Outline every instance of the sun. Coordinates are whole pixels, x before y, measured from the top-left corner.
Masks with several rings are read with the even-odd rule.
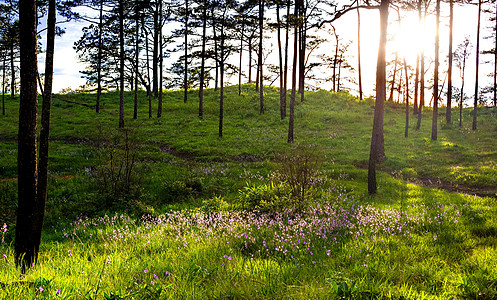
[[[417,14],[410,14],[403,17],[400,23],[395,21],[390,24],[389,29],[391,28],[390,35],[392,39],[389,42],[390,51],[398,53],[400,57],[405,57],[409,64],[415,63],[417,54],[422,50],[424,50],[425,54],[433,49],[435,30],[434,26],[427,20],[424,25],[420,23]]]

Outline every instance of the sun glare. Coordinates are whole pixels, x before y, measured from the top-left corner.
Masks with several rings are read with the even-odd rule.
[[[416,56],[420,50],[430,51],[433,47],[433,43],[435,30],[429,29],[431,24],[427,23],[424,27],[420,24],[416,15],[410,15],[403,18],[400,26],[396,26],[393,24],[391,33],[393,38],[390,42],[391,52],[397,52],[401,57],[405,56],[407,61],[411,62],[415,62]]]

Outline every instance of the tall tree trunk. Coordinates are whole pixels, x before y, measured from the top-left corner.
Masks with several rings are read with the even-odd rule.
[[[449,30],[449,42],[448,73],[448,87],[447,94],[446,117],[446,123],[449,124],[451,123],[451,117],[452,95],[452,76],[453,54],[453,49],[452,51],[453,45],[453,0],[450,0],[450,7]]]
[[[262,59],[263,54],[262,50],[263,36],[263,29],[264,7],[264,0],[259,0],[259,55],[258,62],[259,68],[260,90],[259,88],[260,104],[260,114],[264,114],[264,105],[263,84],[263,68],[262,63],[263,57]]]
[[[337,90],[339,93],[340,89],[340,85],[341,71],[341,67],[343,56],[341,53],[338,64],[338,69],[337,86]]]
[[[188,28],[189,4],[188,0],[185,0],[185,5],[186,9],[185,14],[185,38],[184,42],[185,46],[185,55],[184,53],[185,58],[184,63],[184,103],[188,102],[187,101],[188,95]]]
[[[432,130],[431,140],[437,140],[438,110],[439,95],[438,91],[439,89],[438,85],[439,77],[439,36],[440,14],[440,0],[436,0],[436,21],[435,44],[435,59],[434,82],[433,95],[434,99],[433,104]]]
[[[221,32],[220,56],[221,54],[220,61],[220,104],[219,125],[219,137],[223,137],[223,126],[224,106],[223,108],[224,102],[224,39],[225,41],[224,32],[224,24],[225,20],[223,19],[221,22]]]
[[[214,50],[215,70],[215,86],[214,91],[217,91],[218,89],[219,73],[219,67],[218,48],[217,39],[215,26],[215,22],[213,20],[212,28],[213,27],[214,46]],[[214,6],[213,8],[212,6],[211,15],[213,18],[214,20]]]
[[[357,40],[358,46],[358,78],[359,98],[361,102],[363,100],[362,81],[361,60],[361,22],[359,6],[359,1],[357,1],[357,11],[358,33],[357,31],[358,36]]]
[[[149,114],[149,118],[152,118],[152,104],[151,97],[152,97],[150,72],[149,57],[149,48],[148,35],[146,31],[145,30],[144,23],[144,19],[142,19],[142,31],[144,34],[145,41],[146,45],[145,44],[146,52],[146,58],[147,78],[148,82],[147,89],[148,102]]]
[[[162,5],[162,0],[157,0],[156,5],[153,16],[154,27],[153,42],[153,52],[152,65],[153,71],[152,69],[153,77],[153,91],[154,97],[159,97],[158,78],[159,52],[159,38],[162,34],[161,31],[162,25],[159,19],[160,12]]]
[[[125,58],[124,47],[124,0],[119,0],[119,27],[120,61],[119,73],[120,79],[120,102],[119,123],[119,128],[124,128],[124,62]]]
[[[248,40],[248,47],[249,57],[249,68],[248,83],[251,83],[252,81],[252,38],[251,36]]]
[[[333,75],[332,80],[333,88],[333,92],[335,92],[337,91],[336,86],[336,68],[338,59],[339,43],[339,36],[337,35],[335,27],[332,25],[331,24],[335,37],[336,41],[334,58],[333,65]]]
[[[294,110],[296,94],[296,78],[298,47],[298,25],[295,21],[294,25],[294,41],[292,73],[292,88],[290,101],[289,114],[289,128],[287,142],[292,144],[294,141]],[[296,0],[294,12],[294,16],[297,16],[298,12],[298,2],[303,0]]]
[[[463,61],[462,78],[461,91],[459,107],[459,127],[462,127],[462,105],[464,98],[464,92],[465,74],[465,68],[466,54],[466,50],[463,57]]]
[[[258,92],[259,92],[259,88],[260,78],[259,80],[260,70],[259,72],[260,68],[258,63],[256,67],[256,77],[255,82],[256,80],[255,91]]]
[[[425,79],[425,71],[424,54],[424,50],[421,50],[420,55],[420,86],[419,97],[420,95],[418,110],[418,115],[416,127],[416,130],[419,130],[421,125],[422,115],[422,109],[424,105]],[[419,22],[423,24],[423,28],[424,26],[424,19],[422,15],[422,9],[421,5],[423,0],[419,0],[418,2]],[[426,8],[425,10],[425,18],[426,16]]]
[[[11,64],[11,98],[14,99],[15,97],[16,90],[16,86],[15,81],[16,81],[15,70],[15,63],[14,46],[14,42],[13,40],[10,44],[10,48]]]
[[[206,38],[207,16],[207,4],[205,3],[203,4],[202,13],[203,26],[202,35],[202,40],[201,61],[201,72],[200,76],[199,97],[199,117],[203,117],[203,92],[204,88],[205,66],[205,56]]]
[[[283,117],[286,117],[286,105],[287,93],[288,71],[288,57],[289,35],[289,20],[291,3],[290,0],[286,0],[287,2],[287,11],[286,15],[285,32],[285,53],[284,55],[285,57],[283,77],[284,77],[283,86],[283,94],[285,110],[285,116]]]
[[[475,130],[477,129],[477,110],[478,100],[479,78],[479,57],[480,35],[480,31],[481,9],[481,0],[479,0],[478,3],[478,22],[477,31],[476,52],[476,59],[475,84],[474,103],[473,118],[472,129]]]
[[[385,158],[384,149],[383,123],[384,105],[386,98],[386,47],[387,39],[388,17],[388,12],[389,0],[381,0],[380,7],[380,32],[377,64],[376,81],[376,99],[372,134],[370,152],[368,172],[368,190],[369,194],[373,194],[377,192],[376,171],[376,163],[381,162]]]
[[[7,59],[6,53],[3,53],[3,65],[2,70],[3,74],[2,77],[2,115],[5,115],[5,85],[6,67],[6,57]]]
[[[163,47],[162,42],[163,44],[162,26],[163,22],[162,9],[162,0],[159,0],[159,34],[159,62],[158,95],[158,105],[157,118],[161,118],[162,114],[163,107]]]
[[[303,23],[301,24],[302,38],[302,47],[299,58],[301,59],[300,65],[299,72],[300,70],[299,81],[299,89],[301,97],[301,103],[304,102],[305,88],[305,69],[306,37],[306,15],[304,7],[304,1],[302,0],[301,3],[302,13],[302,17]]]
[[[37,111],[37,76],[38,72],[37,65],[37,20],[36,0],[19,0],[20,55],[20,78],[21,82],[19,115],[18,148],[18,201],[15,238],[15,260],[16,266],[20,266],[23,273],[36,261],[40,243],[39,238],[42,228],[37,227],[40,213],[37,209],[37,160],[36,141]]]
[[[496,32],[495,36],[494,51],[494,65],[493,84],[493,101],[494,107],[497,106],[497,32]],[[494,31],[497,31],[497,4],[496,5],[495,24],[494,23],[495,29]]]
[[[243,47],[244,29],[245,28],[244,23],[245,23],[245,19],[243,16],[242,21],[241,31],[240,40],[240,47],[239,63],[239,67],[238,90],[238,94],[240,97],[241,93],[242,77],[242,65]]]
[[[102,56],[102,47],[103,47],[102,43],[103,21],[103,1],[105,0],[100,0],[99,16],[98,35],[98,44],[97,65],[97,87],[96,104],[96,108],[95,106],[96,113],[100,113],[100,100],[102,87],[101,86],[101,82],[102,78],[101,74]]]
[[[418,99],[419,81],[419,56],[420,58],[419,52],[416,57],[416,61],[415,78],[414,97],[413,111],[413,115],[417,115],[418,113]]]
[[[405,82],[405,106],[406,104],[405,110],[406,108],[405,114],[406,118],[405,123],[405,138],[409,137],[408,136],[409,120],[409,77],[406,59],[405,60],[405,56],[404,56],[403,60],[404,62]]]
[[[137,119],[138,99],[138,83],[139,61],[139,12],[138,3],[136,3],[136,20],[135,27],[136,25],[135,48],[135,69],[134,96],[134,110],[133,119]]]
[[[392,79],[390,87],[390,94],[388,100],[389,102],[393,101],[393,93],[395,89],[395,84],[397,69],[397,65],[398,55],[399,54],[395,53],[394,65],[394,69],[392,77]]]
[[[280,116],[282,120],[285,118],[286,114],[286,103],[284,87],[283,64],[281,36],[281,28],[280,11],[280,7],[279,0],[277,0],[276,3],[277,26],[278,53],[279,61],[279,66],[280,88]]]
[[[45,205],[47,198],[49,147],[50,116],[52,97],[53,68],[54,60],[54,50],[56,15],[56,0],[49,0],[48,4],[47,29],[47,43],[45,63],[45,70],[44,91],[42,103],[41,125],[39,147],[38,178],[37,188],[36,221],[37,235],[36,239],[40,244],[45,209]]]

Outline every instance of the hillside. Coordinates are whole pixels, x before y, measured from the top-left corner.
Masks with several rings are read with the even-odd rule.
[[[405,110],[403,104],[387,103],[385,110],[385,150],[387,158],[379,167],[377,196],[367,196],[367,173],[374,102],[371,98],[361,102],[347,93],[307,92],[305,102],[296,104],[295,145],[287,144],[288,120],[279,118],[279,95],[276,88],[265,87],[266,112],[259,115],[259,99],[253,85],[246,84],[240,97],[236,86],[226,88],[223,138],[218,137],[218,93],[211,89],[205,91],[204,118],[199,118],[196,91],[190,91],[188,104],[183,103],[182,91],[167,91],[164,95],[164,110],[161,118],[152,117],[148,119],[148,100],[144,92],[140,93],[138,120],[132,120],[133,94],[126,94],[126,130],[117,130],[119,98],[115,91],[103,94],[101,114],[94,113],[94,94],[54,94],[51,129],[49,193],[40,262],[21,280],[14,269],[13,246],[17,183],[17,124],[18,98],[6,101],[7,115],[0,117],[0,223],[6,225],[0,249],[4,257],[0,262],[0,296],[14,299],[19,296],[78,299],[161,298],[360,298],[429,299],[457,298],[494,299],[497,295],[497,229],[497,151],[495,145],[497,134],[497,109],[481,107],[478,111],[478,131],[471,131],[471,109],[463,110],[463,127],[445,124],[441,116],[438,141],[430,141],[431,111],[424,109],[421,130],[415,131],[412,112],[408,138],[404,138]]]

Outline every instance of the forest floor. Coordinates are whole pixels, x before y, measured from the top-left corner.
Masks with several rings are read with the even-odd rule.
[[[478,108],[478,131],[471,130],[472,109],[463,109],[463,126],[448,125],[440,115],[438,141],[431,141],[431,110],[424,110],[422,128],[416,132],[412,115],[408,138],[404,138],[405,109],[403,104],[386,103],[384,123],[386,160],[378,166],[378,194],[367,195],[367,171],[374,103],[371,99],[360,101],[346,93],[307,92],[304,103],[297,102],[295,114],[295,144],[287,144],[288,118],[280,120],[278,89],[265,87],[265,114],[259,114],[259,99],[254,86],[246,84],[240,97],[236,86],[226,88],[223,138],[218,137],[219,93],[211,89],[205,91],[204,117],[199,119],[197,91],[190,91],[188,103],[183,103],[182,91],[165,91],[163,118],[148,118],[148,97],[140,92],[138,120],[132,120],[133,93],[125,94],[125,129],[118,130],[118,92],[102,94],[100,114],[94,112],[95,95],[80,93],[53,95],[48,197],[40,258],[23,278],[14,266],[13,245],[17,199],[17,128],[18,98],[6,101],[6,115],[0,118],[0,225],[4,224],[0,246],[0,299],[194,299],[205,298],[282,299],[497,299],[497,108]]]

